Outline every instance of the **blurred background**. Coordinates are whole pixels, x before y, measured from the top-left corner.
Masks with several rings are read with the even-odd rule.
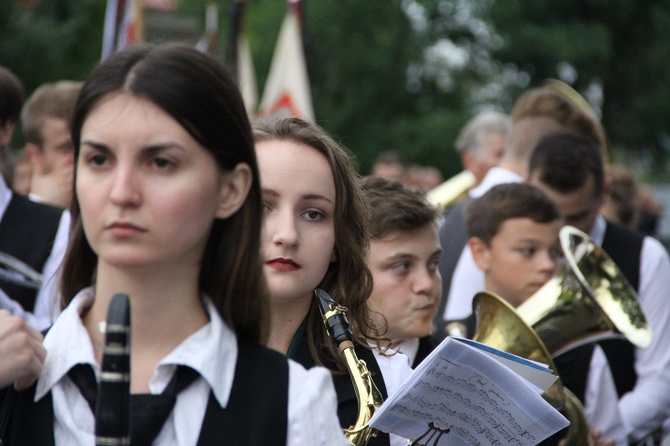
[[[301,34],[315,120],[355,154],[362,174],[367,174],[378,154],[391,150],[400,154],[407,163],[436,167],[446,179],[463,170],[452,145],[461,126],[477,112],[487,109],[508,112],[517,95],[549,78],[561,79],[581,94],[600,117],[608,135],[612,161],[630,168],[640,181],[650,184],[664,211],[659,230],[662,237],[670,237],[670,179],[667,168],[670,151],[670,39],[665,38],[670,28],[670,0],[619,0],[614,3],[604,0],[376,0],[301,0]],[[102,58],[105,13],[110,4],[102,0],[0,0],[0,62],[21,77],[29,94],[42,83],[61,79],[82,80]],[[145,42],[181,41],[199,46],[232,66],[237,59],[236,39],[243,35],[248,42],[258,91],[263,92],[287,6],[284,0],[142,0],[138,24]],[[18,132],[12,146],[20,148],[22,135]]]

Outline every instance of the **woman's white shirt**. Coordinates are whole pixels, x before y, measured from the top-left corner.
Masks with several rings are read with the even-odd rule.
[[[211,390],[221,406],[226,407],[232,387],[237,356],[237,343],[235,335],[220,317],[210,300],[205,298],[205,307],[210,317],[210,322],[191,335],[158,363],[149,384],[150,393],[160,394],[170,381],[177,365],[187,365],[201,374],[194,383],[178,394],[174,409],[154,442],[155,445],[196,445]],[[81,320],[81,313],[93,300],[93,288],[87,288],[79,293],[58,318],[45,337],[44,345],[48,352],[36,389],[35,402],[51,391],[53,400],[55,445],[74,444],[95,444],[94,429],[94,416],[88,404],[66,373],[75,365],[81,363],[91,364],[98,378],[100,373],[90,338]],[[307,370],[293,361],[289,361],[289,381],[287,439],[287,446],[336,445],[347,445],[336,415],[337,400],[329,370],[317,367]]]

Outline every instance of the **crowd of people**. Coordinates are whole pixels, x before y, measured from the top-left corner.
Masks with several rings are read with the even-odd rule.
[[[250,122],[235,81],[221,63],[187,45],[134,45],[107,58],[82,82],[61,81],[40,86],[26,101],[21,81],[9,70],[0,66],[0,147],[3,165],[0,189],[0,444],[95,444],[96,416],[106,332],[104,323],[112,297],[121,291],[129,296],[131,312],[129,362],[130,439],[136,444],[233,444],[264,445],[347,445],[359,414],[359,390],[351,380],[351,366],[326,328],[315,290],[325,293],[346,311],[355,357],[362,359],[382,400],[393,394],[446,336],[476,337],[479,322],[471,300],[479,291],[491,292],[518,309],[555,276],[563,262],[558,232],[567,224],[584,232],[612,258],[632,288],[654,336],[645,349],[624,338],[594,340],[568,351],[553,352],[558,375],[583,406],[593,445],[659,445],[670,432],[670,348],[670,309],[663,300],[670,285],[670,256],[654,235],[659,210],[629,170],[608,164],[606,135],[595,114],[549,86],[529,90],[518,99],[509,114],[484,111],[466,124],[454,144],[463,166],[475,178],[458,202],[442,209],[426,196],[444,180],[435,167],[407,166],[395,152],[381,153],[368,177],[356,171],[352,155],[316,124],[296,117],[265,118]],[[378,431],[368,445],[407,445],[408,438]],[[13,132],[21,124],[27,144],[10,152]],[[564,431],[541,444],[562,444]]]

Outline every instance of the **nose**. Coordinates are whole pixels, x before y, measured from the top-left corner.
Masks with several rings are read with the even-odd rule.
[[[543,251],[539,259],[539,267],[541,271],[549,276],[553,276],[557,270],[558,264],[556,257],[551,251],[547,250],[548,251]]]
[[[121,207],[135,207],[141,203],[140,181],[138,174],[131,166],[127,166],[119,165],[115,173],[112,178],[113,183],[110,192],[110,198],[111,202]]]
[[[280,211],[275,213],[274,218],[268,219],[267,223],[272,226],[274,226],[269,229],[273,230],[273,244],[283,245],[287,247],[297,247],[299,243],[299,237],[298,230],[295,219],[292,212],[286,211]]]
[[[416,271],[413,283],[413,293],[424,295],[431,297],[436,293],[433,292],[437,289],[439,284],[441,289],[441,287],[439,271],[425,268],[421,268]]]

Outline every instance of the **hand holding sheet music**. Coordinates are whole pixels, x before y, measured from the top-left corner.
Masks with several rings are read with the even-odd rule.
[[[377,429],[415,440],[422,437],[421,444],[440,445],[534,445],[567,426],[570,422],[539,395],[558,378],[542,365],[470,340],[449,337],[445,339],[421,364],[397,392],[389,398],[375,414],[370,424]],[[509,367],[510,361],[515,370]]]

